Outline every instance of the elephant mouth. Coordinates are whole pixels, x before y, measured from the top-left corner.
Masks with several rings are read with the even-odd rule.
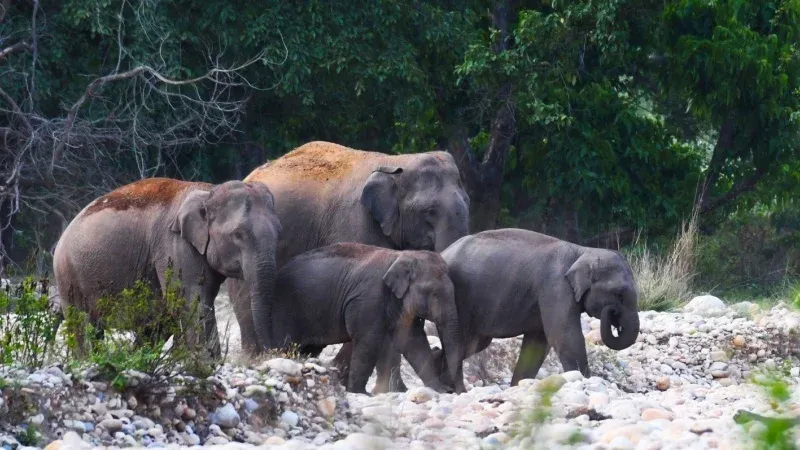
[[[601,337],[606,346],[615,350],[621,350],[628,347],[634,343],[639,333],[639,328],[638,313],[627,313],[615,305],[610,305],[603,308],[601,315]]]
[[[620,322],[621,315],[619,311],[616,307],[612,307],[612,308],[609,312],[608,320],[613,337],[619,338],[624,330],[623,326]]]

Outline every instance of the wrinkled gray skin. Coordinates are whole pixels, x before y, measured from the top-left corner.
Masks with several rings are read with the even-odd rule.
[[[639,332],[638,298],[631,268],[619,253],[603,249],[584,247],[531,231],[518,229],[497,229],[464,237],[442,252],[455,288],[461,335],[466,358],[486,348],[493,338],[508,338],[524,335],[519,358],[510,384],[515,385],[522,379],[535,377],[551,347],[555,349],[565,371],[577,370],[589,377],[586,349],[579,316],[584,311],[601,321],[601,336],[605,345],[614,350],[626,349],[635,342]],[[439,350],[434,350],[443,381],[448,385],[446,365]],[[458,374],[454,384],[463,390],[463,374]]]
[[[386,366],[395,352],[402,353],[425,383],[442,393],[448,388],[440,383],[432,363],[431,352],[424,329],[424,320],[431,320],[437,327],[453,378],[459,373],[462,361],[453,286],[447,274],[447,266],[439,254],[427,251],[398,251],[354,243],[340,243],[320,248],[295,257],[278,272],[271,336],[280,347],[296,344],[321,348],[326,345],[353,342],[347,390],[364,394],[367,381],[376,365]],[[376,385],[373,393],[385,392],[389,386]]]
[[[175,274],[179,274],[183,293],[188,300],[199,299],[203,336],[189,336],[190,343],[204,343],[215,356],[220,353],[213,302],[225,277],[242,280],[248,288],[247,298],[259,323],[265,323],[265,306],[274,296],[275,263],[274,257],[281,226],[275,213],[273,196],[263,184],[232,181],[216,186],[162,178],[151,178],[126,185],[92,202],[71,222],[61,237],[54,253],[54,273],[60,294],[62,311],[69,304],[90,313],[90,321],[97,323],[96,301],[100,296],[117,293],[139,280],[147,281],[157,290],[163,290],[165,283],[165,271],[171,262]]]
[[[357,242],[390,249],[415,249],[441,251],[461,237],[468,234],[469,212],[469,199],[461,183],[458,169],[451,155],[440,151],[402,155],[394,155],[356,150],[328,142],[310,142],[277,159],[254,170],[245,180],[266,183],[275,196],[276,210],[284,229],[278,246],[277,261],[279,269],[293,257],[307,251],[338,242]],[[238,282],[231,280],[227,284],[240,328],[242,344],[246,351],[253,352],[256,335],[247,301],[238,298]],[[336,358],[345,378],[352,344],[345,344]],[[406,390],[398,373],[392,379],[392,390]],[[399,367],[400,357],[399,353],[393,357],[393,367]],[[379,371],[381,385],[386,375]]]

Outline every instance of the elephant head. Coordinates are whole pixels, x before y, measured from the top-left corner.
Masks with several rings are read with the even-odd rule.
[[[639,332],[638,295],[630,266],[620,254],[612,251],[599,249],[587,249],[571,266],[565,276],[573,291],[575,301],[581,303],[584,311],[591,316],[601,320],[601,336],[605,345],[614,350],[622,350],[634,344]],[[617,334],[612,333],[615,329]]]
[[[443,346],[443,351],[446,356],[447,375],[454,380],[460,372],[464,351],[461,342],[459,325],[455,301],[454,286],[448,275],[446,264],[439,254],[428,252],[413,252],[414,256],[403,254],[396,259],[384,275],[383,280],[395,297],[402,300],[402,311],[400,315],[399,334],[402,340],[408,339],[409,330],[415,320],[429,320],[435,324]],[[433,380],[422,380],[427,383]],[[426,341],[424,347],[429,348]]]
[[[451,155],[445,152],[428,152],[402,166],[382,166],[375,169],[366,181],[362,189],[361,202],[371,216],[379,225],[384,235],[399,249],[414,249],[442,251],[458,239],[468,234],[469,214],[469,198],[461,183],[459,171]]]
[[[282,228],[274,209],[274,199],[268,188],[260,183],[246,183],[238,181],[230,181],[213,188],[209,191],[192,191],[185,198],[171,227],[172,231],[178,233],[194,247],[200,254],[205,256],[210,267],[223,276],[243,280],[247,287],[260,347],[268,344],[268,332],[270,320],[270,308],[274,295],[276,270],[275,255],[277,243]]]

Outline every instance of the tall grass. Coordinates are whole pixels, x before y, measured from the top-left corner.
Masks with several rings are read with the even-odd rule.
[[[628,258],[637,284],[639,295],[639,310],[644,311],[648,310],[665,311],[675,309],[688,299],[692,292],[692,281],[696,274],[695,265],[698,248],[698,212],[695,207],[688,221],[682,223],[681,229],[666,254],[659,254],[637,240],[632,250],[628,252]]]

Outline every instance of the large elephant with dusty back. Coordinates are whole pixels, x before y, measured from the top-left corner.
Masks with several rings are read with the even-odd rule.
[[[60,238],[54,253],[54,271],[63,310],[71,306],[87,312],[92,323],[100,325],[101,319],[96,301],[107,295],[115,295],[139,281],[146,282],[158,292],[166,292],[170,264],[177,274],[189,307],[198,306],[203,330],[187,327],[188,341],[207,344],[214,354],[220,354],[213,303],[225,278],[242,280],[249,287],[243,290],[243,300],[261,324],[264,306],[272,302],[276,273],[274,255],[281,227],[274,211],[273,195],[262,184],[231,181],[216,186],[164,178],[149,178],[123,186],[91,202],[71,222]],[[147,317],[141,317],[140,331],[152,334]]]
[[[468,234],[469,212],[469,198],[461,182],[460,174],[453,158],[448,152],[436,151],[415,154],[395,155],[356,150],[332,143],[317,141],[300,146],[289,153],[256,169],[245,178],[245,182],[263,182],[275,196],[275,207],[283,228],[276,256],[279,269],[293,257],[310,250],[340,242],[354,242],[392,249],[415,249],[441,251],[461,237]],[[255,351],[256,331],[253,326],[252,314],[245,297],[240,299],[237,291],[239,282],[230,279],[228,285],[236,316],[240,326],[243,347],[247,351]],[[342,352],[351,351],[348,343]]]

